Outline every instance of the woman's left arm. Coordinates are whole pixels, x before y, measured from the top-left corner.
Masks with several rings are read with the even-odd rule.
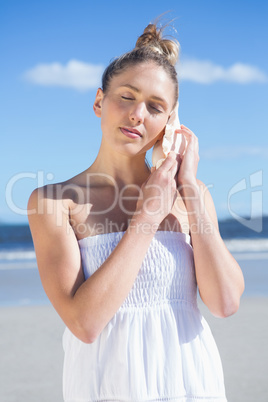
[[[182,125],[181,130],[177,130],[177,132],[184,135],[188,144],[181,162],[178,174],[178,180],[179,190],[182,196],[187,210],[194,255],[196,277],[200,295],[203,301],[207,306],[213,315],[220,317],[226,317],[235,313],[238,309],[241,296],[244,290],[244,279],[241,269],[236,261],[226,247],[221,237],[219,230],[217,216],[212,198],[208,190],[204,184],[196,178],[197,167],[199,162],[198,147],[198,139],[188,128]]]

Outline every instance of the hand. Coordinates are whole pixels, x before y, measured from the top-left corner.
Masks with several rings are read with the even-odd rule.
[[[176,131],[176,133],[184,135],[187,142],[187,145],[184,154],[180,158],[180,165],[177,177],[178,184],[181,188],[185,185],[189,185],[196,184],[196,177],[199,159],[199,148],[198,139],[194,133],[184,125],[181,125],[181,129]]]
[[[145,218],[145,221],[151,224],[160,224],[165,217],[169,214],[171,210],[177,195],[177,187],[176,176],[178,169],[178,165],[177,156],[173,151],[168,156],[158,169],[152,169],[152,172],[148,179],[144,182],[141,188],[141,195],[137,203],[136,213]]]

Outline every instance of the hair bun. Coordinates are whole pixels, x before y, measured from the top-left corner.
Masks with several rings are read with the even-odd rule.
[[[179,50],[179,43],[176,39],[170,40],[172,39],[164,39],[162,33],[163,29],[159,28],[154,24],[151,23],[145,28],[143,33],[138,39],[136,43],[136,48],[146,47],[150,47],[152,49],[156,52],[161,54],[168,60],[170,64],[174,66],[178,60]]]

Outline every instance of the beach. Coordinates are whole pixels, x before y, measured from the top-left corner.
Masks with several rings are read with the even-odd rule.
[[[62,336],[65,326],[50,304],[42,288],[37,269],[33,265],[29,268],[16,268],[0,269],[0,357],[0,402],[62,402],[62,371],[63,361]],[[259,253],[237,253],[236,256],[245,276],[246,289],[241,301],[240,310],[234,315],[224,319],[214,318],[203,303],[199,300],[200,309],[210,325],[221,355],[225,378],[226,391],[228,402],[267,402],[268,398],[268,350],[267,345],[268,323],[268,263],[267,252]]]
[[[225,379],[225,383],[227,398],[228,402],[268,402],[268,384],[267,380],[268,366],[268,350],[267,345],[268,323],[268,298],[260,298],[246,297],[241,300],[240,309],[235,315],[224,319],[213,318],[206,308],[201,309],[209,324],[213,333],[221,355]]]
[[[25,306],[23,307],[8,307],[0,308],[0,326],[1,330],[0,353],[1,357],[0,362],[0,400],[4,402],[58,402],[63,401],[61,388],[63,353],[61,341],[64,325],[51,306]],[[267,344],[268,322],[268,298],[257,298],[247,297],[242,299],[239,312],[233,316],[225,319],[219,319],[212,317],[205,307],[200,307],[210,325],[218,346],[222,359],[225,376],[226,391],[229,402],[268,402],[268,384],[267,380],[268,366],[268,351]]]

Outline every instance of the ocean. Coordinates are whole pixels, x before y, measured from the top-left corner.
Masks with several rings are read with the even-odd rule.
[[[28,225],[0,224],[0,306],[38,305],[49,304],[49,301],[42,287],[38,272],[35,254],[32,240],[30,230]],[[224,220],[219,222],[221,235],[226,245],[229,250],[239,263],[243,271],[246,285],[244,296],[268,296],[268,215],[262,218],[262,229],[257,231],[249,228],[237,221],[233,219]],[[251,222],[251,228],[260,228],[260,217],[255,225]]]

